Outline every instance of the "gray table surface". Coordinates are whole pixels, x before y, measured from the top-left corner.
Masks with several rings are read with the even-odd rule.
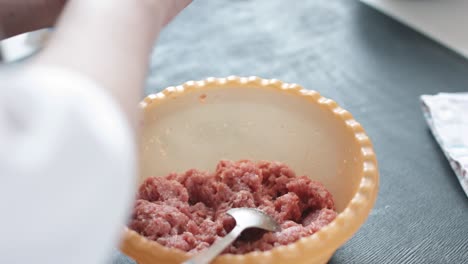
[[[468,201],[438,146],[428,130],[420,110],[418,98],[421,94],[468,91],[468,61],[409,28],[356,1],[343,0],[301,1],[267,0],[218,1],[196,1],[164,31],[155,50],[146,93],[156,92],[165,87],[211,76],[252,75],[298,83],[309,89],[313,89],[334,100],[353,113],[356,119],[363,124],[374,143],[379,162],[381,177],[381,187],[377,203],[367,222],[353,238],[336,252],[330,263],[468,263]],[[125,264],[134,263],[116,251],[110,263]]]

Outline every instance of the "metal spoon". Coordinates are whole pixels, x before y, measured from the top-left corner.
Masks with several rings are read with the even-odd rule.
[[[280,226],[274,219],[258,209],[250,208],[235,208],[227,211],[227,213],[235,219],[236,225],[233,230],[224,237],[216,242],[209,248],[208,248],[182,264],[208,264],[228,246],[235,241],[237,237],[241,234],[241,232],[248,228],[258,228],[270,231],[280,231]]]

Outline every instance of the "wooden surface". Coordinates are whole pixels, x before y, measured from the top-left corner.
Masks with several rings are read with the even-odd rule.
[[[468,61],[399,23],[356,1],[343,0],[327,1],[288,1],[278,0],[224,1],[197,1],[170,25],[161,37],[154,55],[146,93],[156,92],[164,87],[211,76],[252,75],[298,83],[309,89],[313,89],[334,100],[350,111],[365,128],[374,142],[381,173],[381,187],[377,203],[367,222],[351,240],[336,252],[330,263],[461,263],[468,259],[468,201],[443,155],[426,126],[419,105],[419,95],[446,92],[468,91]],[[111,264],[132,263],[116,251]]]

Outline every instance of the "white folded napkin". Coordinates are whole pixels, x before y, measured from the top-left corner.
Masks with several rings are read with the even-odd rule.
[[[422,95],[421,98],[423,111],[428,124],[434,136],[444,152],[460,182],[463,189],[468,197],[468,93],[440,93],[436,95]]]

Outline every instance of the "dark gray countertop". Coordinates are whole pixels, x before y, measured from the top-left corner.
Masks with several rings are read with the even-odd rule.
[[[433,139],[426,125],[419,107],[418,95],[445,92],[468,91],[468,61],[425,37],[357,1],[342,0],[301,1],[268,0],[242,1],[196,1],[164,31],[156,49],[146,92],[155,92],[166,86],[179,84],[188,80],[198,80],[211,76],[244,75],[256,75],[266,78],[277,78],[289,82],[295,82],[335,100],[354,115],[364,126],[374,143],[380,167],[381,187],[377,203],[367,222],[351,240],[336,252],[330,263],[457,263],[468,262],[468,201],[438,146]],[[113,264],[132,263],[117,252],[113,257]]]

